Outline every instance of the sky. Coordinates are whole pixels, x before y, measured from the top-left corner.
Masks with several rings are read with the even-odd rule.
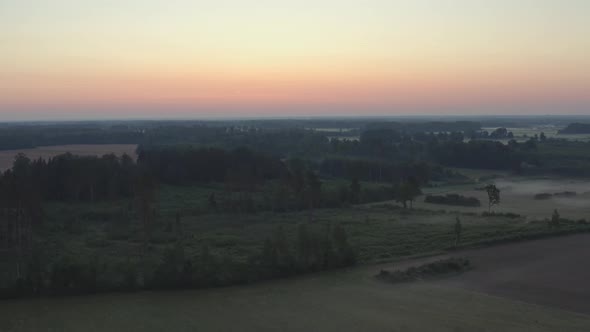
[[[464,115],[590,114],[590,1],[574,0],[242,0],[0,0],[0,121],[129,118],[271,117],[351,115]]]

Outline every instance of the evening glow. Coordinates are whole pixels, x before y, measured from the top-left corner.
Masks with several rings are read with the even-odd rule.
[[[590,114],[590,2],[582,0],[367,0],[363,1],[197,0],[0,0],[0,120],[85,118],[177,118],[243,116],[402,115],[438,114]]]

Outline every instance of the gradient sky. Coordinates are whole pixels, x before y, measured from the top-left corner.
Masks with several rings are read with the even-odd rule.
[[[590,0],[355,0],[191,0],[0,0],[0,120],[45,119],[142,118],[233,116],[471,114],[590,114]]]

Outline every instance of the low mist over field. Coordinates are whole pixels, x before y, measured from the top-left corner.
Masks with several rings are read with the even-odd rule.
[[[584,180],[576,180],[564,178],[558,178],[556,179],[528,179],[506,180],[498,180],[494,181],[499,188],[518,195],[528,195],[533,196],[542,193],[548,193],[553,194],[567,192],[574,192],[578,194],[585,194],[590,193],[590,181]]]
[[[437,187],[424,190],[425,194],[439,195],[454,194],[477,198],[481,203],[481,207],[448,206],[423,203],[424,197],[417,198],[416,206],[431,209],[441,208],[469,212],[484,212],[488,210],[487,203],[488,199],[487,194],[483,188],[487,183],[494,183],[501,191],[501,201],[497,208],[493,208],[492,211],[516,213],[530,220],[543,220],[549,218],[556,208],[562,216],[575,219],[588,218],[590,214],[590,181],[585,179],[551,178],[543,178],[519,176],[501,176],[473,185],[464,185],[452,187]]]

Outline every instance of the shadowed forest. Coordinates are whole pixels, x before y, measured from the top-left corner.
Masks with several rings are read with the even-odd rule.
[[[543,192],[527,191],[527,199],[555,203],[546,217],[527,218],[527,209],[503,211],[504,195],[518,195],[522,179],[560,178],[581,181],[590,175],[589,142],[545,134],[532,120],[486,119],[479,121],[373,121],[365,119],[322,119],[314,120],[276,120],[167,122],[157,121],[106,123],[4,124],[0,126],[0,148],[4,154],[18,149],[11,166],[0,177],[0,296],[21,297],[182,288],[202,288],[241,284],[459,249],[459,248],[590,231],[583,212],[560,216],[560,204],[585,204],[586,192],[551,191],[546,185]],[[67,152],[68,145],[100,145],[105,144],[136,144],[135,154],[78,155]],[[63,146],[64,152],[47,158],[30,158],[25,150],[54,145]],[[586,127],[574,123],[559,132],[571,134]],[[515,128],[528,128],[530,134],[519,134]]]

